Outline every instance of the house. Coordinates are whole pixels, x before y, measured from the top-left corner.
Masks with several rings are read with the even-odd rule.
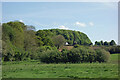
[[[69,45],[67,41],[65,44],[65,45]]]

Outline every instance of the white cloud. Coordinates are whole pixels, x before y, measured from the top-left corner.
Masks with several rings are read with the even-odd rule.
[[[23,22],[23,20],[18,20],[21,22]]]
[[[59,25],[59,29],[67,29],[65,30],[70,29],[66,27],[62,25],[61,25],[60,27]]]
[[[94,23],[93,22],[89,22],[90,27],[91,26],[94,26]]]
[[[85,27],[87,25],[85,23],[77,22],[75,24],[76,26]]]

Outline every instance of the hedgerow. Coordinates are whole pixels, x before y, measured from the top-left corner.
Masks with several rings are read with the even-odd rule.
[[[91,62],[89,63],[96,62],[105,62],[109,61],[110,53],[102,49],[95,49],[97,50],[87,48],[83,48],[79,47],[81,48],[74,48],[69,51],[65,49],[64,48],[61,52],[56,50],[47,50],[46,52],[42,52],[42,54],[40,54],[40,59],[42,62],[49,63],[62,63],[60,62],[64,63],[68,63],[66,62],[72,63],[76,63]]]

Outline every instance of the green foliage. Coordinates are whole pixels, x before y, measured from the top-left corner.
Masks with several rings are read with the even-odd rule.
[[[41,37],[37,36],[36,35],[37,40],[36,38],[37,46],[41,47],[39,46],[43,46],[44,42],[43,42]]]
[[[111,40],[110,45],[112,46],[116,45],[115,41],[113,40]]]
[[[51,36],[47,36],[51,34],[49,31],[44,30],[40,30],[36,32],[37,40],[38,47],[39,46],[44,46],[45,45],[50,46],[54,46],[54,44],[52,40],[53,39],[49,37]]]
[[[25,60],[25,59],[27,55],[24,50],[21,49],[16,47],[13,45],[8,41],[7,43],[8,45],[7,46],[3,48],[3,55],[2,53],[3,57],[2,57],[4,61],[18,61]],[[6,43],[3,43],[4,47],[5,45],[4,44]]]
[[[40,52],[44,52],[48,50],[57,50],[57,48],[56,47],[46,46],[40,46],[37,51]]]
[[[105,46],[109,46],[109,44],[106,40],[104,43]]]
[[[44,37],[42,40],[44,44],[42,45],[45,46],[43,45],[52,46],[53,48],[54,44],[52,39],[48,37]]]
[[[46,52],[42,52],[41,56],[40,54],[40,59],[42,62],[51,63],[58,63],[59,62],[60,52],[56,50],[47,50]]]
[[[94,46],[90,48],[96,49],[100,49],[98,48],[106,50],[107,51],[111,54],[113,54],[120,53],[120,46],[96,46],[98,47]]]
[[[68,44],[70,45],[74,45],[75,43],[75,42],[80,45],[91,45],[92,42],[90,40],[87,36],[87,35],[81,32],[77,31],[68,30],[54,29],[50,29],[48,30],[40,30],[36,32],[36,35],[42,38],[49,36],[48,37],[58,36],[56,35],[61,35],[65,38],[66,42],[70,43]]]
[[[35,51],[37,47],[36,40],[35,32],[31,30],[27,31],[24,31],[24,47],[25,51]]]
[[[75,43],[74,48],[77,48],[81,45],[76,44]]]
[[[18,31],[23,32],[23,31],[26,27],[24,24],[24,23],[17,21],[13,21],[15,22],[8,22],[7,24],[13,28],[17,29]]]
[[[110,53],[106,51],[103,49],[96,49],[95,52],[96,50],[97,57],[97,61],[100,62],[108,62],[110,57]]]
[[[65,38],[61,35],[56,35],[58,36],[54,36],[52,39],[54,43],[54,44],[58,49],[65,44]]]
[[[2,54],[4,62],[5,61],[19,61],[32,59],[37,60],[37,59],[41,59],[41,61],[49,63],[57,63],[62,62],[64,63],[69,62],[73,63],[80,62],[93,62],[97,61],[96,57],[97,53],[93,50],[88,48],[88,46],[92,44],[92,43],[89,38],[88,38],[86,34],[83,33],[78,31],[66,30],[54,29],[44,30],[40,30],[36,32],[34,26],[30,26],[26,25],[23,23],[18,21],[14,21],[14,22],[3,23],[2,26],[3,31],[2,36],[3,54]],[[66,44],[64,43],[66,42],[70,45],[74,45],[75,48],[74,48],[69,51],[65,49],[64,49],[60,52],[56,49],[58,49]],[[110,44],[111,45],[115,45],[115,42],[112,40]],[[96,45],[98,45],[101,44],[99,45],[103,44],[102,42]],[[104,62],[108,60],[104,60],[100,62]],[[104,50],[103,53],[106,53]],[[103,58],[101,59],[106,59],[104,58]],[[99,53],[100,51],[97,52]],[[81,46],[82,45],[84,46]]]
[[[69,55],[72,55],[68,57],[72,58],[71,59],[71,61],[78,62],[91,62],[89,63],[94,62],[95,62],[95,57],[96,59],[95,55],[96,57],[95,52],[94,50],[80,47],[79,48],[75,48],[70,51]]]
[[[105,46],[115,46],[116,44],[114,40],[109,41],[111,42],[104,41],[106,42],[101,41],[99,42],[100,41],[95,41],[95,45],[102,46],[100,45]]]
[[[102,49],[97,49],[95,50],[87,48],[81,47],[77,47],[79,48],[74,48],[69,51],[65,49],[64,48],[61,52],[54,50],[48,50],[42,53],[42,55],[40,55],[40,58],[42,62],[49,63],[61,63],[59,62],[65,63],[69,62],[70,63],[79,63],[88,62],[92,63],[93,62],[97,62],[97,61],[101,63],[102,62],[108,62],[110,57],[110,53]]]
[[[104,42],[102,40],[100,41],[101,45],[104,45]]]
[[[99,46],[103,44],[101,42],[97,42],[96,40],[95,45],[99,45]]]
[[[120,46],[113,46],[108,49],[108,50],[111,54],[120,53]]]
[[[23,49],[24,46],[24,37],[23,36],[24,36],[24,30],[23,29],[25,28],[25,25],[23,23],[20,22],[17,22],[17,21],[16,22],[8,22],[8,23],[5,23],[6,25],[9,25],[11,27],[12,31],[15,35],[14,34],[15,38],[13,39],[13,45],[15,45],[16,47]],[[12,38],[10,37],[10,38]],[[3,31],[4,32],[4,31]],[[4,33],[3,34],[4,34]],[[8,33],[9,34],[9,33]]]
[[[46,46],[41,46],[37,49],[36,53],[33,54],[37,56],[34,57],[34,59],[40,59],[42,53],[43,53],[49,50],[57,50],[57,48],[56,47]]]
[[[16,60],[17,62],[17,60],[22,61],[20,60],[25,60],[25,57],[26,59],[28,55],[29,56],[33,54],[36,50],[37,49],[36,46],[36,41],[35,37],[36,39],[35,32],[31,30],[28,31],[26,28],[28,27],[25,25],[23,25],[25,24],[17,21],[14,22],[3,23],[2,26],[2,33],[3,31],[2,36],[3,36],[2,38],[3,44],[2,42],[3,48],[3,54],[2,54],[4,62],[5,61],[12,61]]]
[[[15,37],[15,33],[11,27],[12,26],[8,26],[10,25],[4,23],[2,26],[2,33],[3,31],[2,35],[2,37],[3,35],[2,40],[6,41],[7,40],[13,41]]]

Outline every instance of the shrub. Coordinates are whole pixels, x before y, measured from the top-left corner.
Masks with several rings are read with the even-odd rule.
[[[42,46],[38,48],[37,51],[38,52],[43,52],[49,50],[57,50],[57,48],[56,47],[46,46]]]
[[[75,48],[73,49],[67,53],[68,61],[69,62],[75,63],[76,62],[80,62],[81,61],[81,57],[82,55],[80,53],[79,49]]]
[[[79,44],[75,44],[74,47],[74,48],[78,48],[80,45]]]
[[[96,50],[97,60],[99,62],[108,62],[110,57],[110,53],[109,52],[104,50],[105,49],[96,49],[95,52]]]
[[[92,49],[87,49],[87,62],[93,63],[91,62],[96,62],[96,52]]]
[[[62,53],[56,50],[47,50],[46,52],[42,52],[40,55],[40,59],[42,62],[51,63],[56,63],[60,62],[60,54]]]
[[[79,62],[91,62],[89,63],[94,62],[95,62],[95,60],[96,54],[94,50],[82,47],[78,47],[80,48],[75,48],[71,50],[69,54],[72,54],[73,56],[72,55],[73,59],[72,61]],[[75,60],[74,61],[74,59],[75,59]]]
[[[69,60],[67,54],[70,52],[66,49],[64,49],[60,52],[62,53],[61,56],[61,62],[65,63],[69,61],[67,60]]]
[[[77,47],[79,48],[74,48],[69,51],[65,49],[64,49],[60,52],[57,50],[48,50],[44,52],[42,52],[41,56],[40,54],[40,59],[42,62],[49,63],[61,63],[59,62],[68,63],[66,62],[73,63],[78,63],[82,62],[80,63],[86,62],[90,62],[90,63],[98,61],[99,62],[107,62],[109,60],[110,54],[110,53],[102,49],[96,49],[96,50],[83,47]]]
[[[111,47],[109,50],[109,51],[111,54],[120,53],[120,46],[113,46],[115,47]]]

